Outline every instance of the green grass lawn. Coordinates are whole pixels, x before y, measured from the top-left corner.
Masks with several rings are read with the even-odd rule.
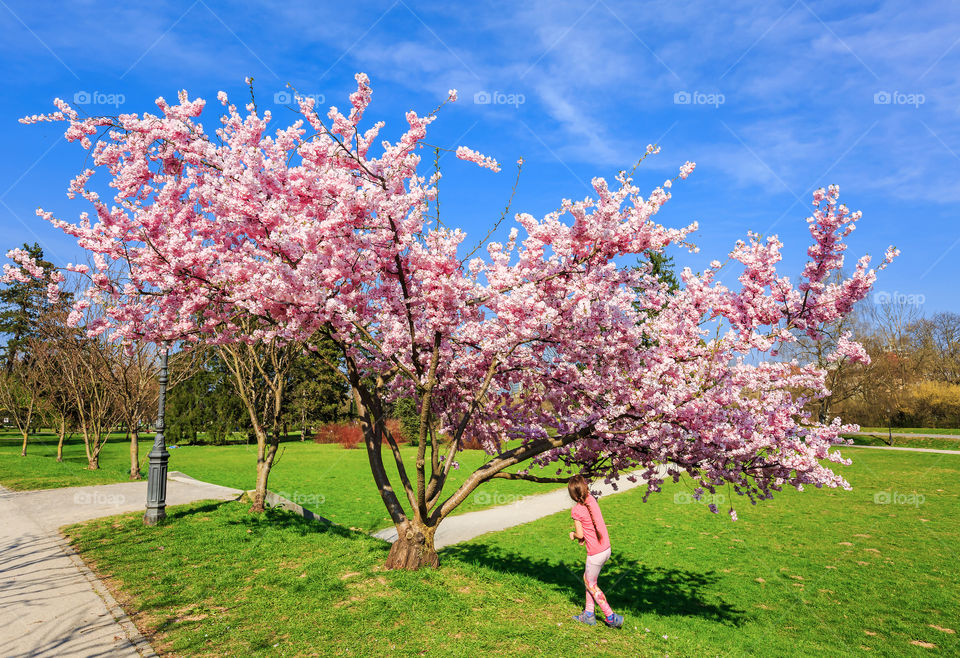
[[[64,462],[56,463],[57,436],[49,432],[36,433],[29,438],[26,457],[20,455],[22,439],[17,432],[0,432],[0,485],[16,490],[39,489],[104,484],[129,480],[130,460],[128,439],[122,434],[111,434],[100,455],[100,470],[92,471],[87,468],[87,460],[82,439],[75,437],[64,444]],[[142,471],[146,473],[145,464],[153,439],[152,435],[148,438],[142,438],[139,445]]]
[[[689,492],[689,482],[670,483],[644,503],[639,489],[600,500],[613,539],[614,555],[599,580],[613,606],[628,617],[624,630],[578,627],[568,618],[582,606],[582,549],[565,538],[571,524],[567,512],[445,549],[440,570],[412,573],[383,571],[387,545],[350,530],[308,522],[281,511],[253,518],[241,503],[201,504],[173,509],[169,525],[145,529],[137,513],[70,527],[71,542],[109,583],[122,605],[161,653],[213,655],[478,655],[733,655],[848,656],[957,655],[960,607],[956,593],[960,576],[960,502],[955,484],[960,474],[960,458],[951,455],[851,450],[855,465],[842,470],[855,490],[787,491],[754,507],[737,498],[738,522],[674,495]]]
[[[340,445],[293,441],[282,443],[268,483],[270,489],[335,522],[369,532],[392,525],[371,475],[365,449],[343,449]],[[21,457],[16,438],[0,437],[0,484],[18,490],[100,484],[128,481],[130,444],[121,437],[110,439],[101,453],[101,470],[88,471],[82,441],[76,440],[64,446],[64,463],[56,463],[56,437],[41,435],[30,444],[27,457]],[[170,450],[169,470],[182,472],[201,480],[240,489],[251,489],[255,487],[256,445],[231,445],[227,446],[187,446]],[[512,502],[521,496],[547,492],[558,486],[520,481],[495,480],[468,497],[456,512],[461,513]],[[451,494],[473,470],[489,458],[483,451],[462,452],[457,459],[462,468],[452,471],[445,491]],[[388,449],[384,450],[384,462],[395,486],[400,486],[395,463]],[[416,451],[414,447],[402,446],[402,451],[411,477]],[[144,464],[142,471],[146,473],[145,460],[152,444],[151,439],[141,441],[140,454]]]

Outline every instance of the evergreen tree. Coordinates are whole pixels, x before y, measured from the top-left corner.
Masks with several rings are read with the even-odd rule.
[[[10,375],[17,359],[26,357],[29,339],[39,337],[41,316],[52,310],[53,305],[48,301],[45,282],[31,278],[29,282],[13,282],[0,289],[0,334],[5,340],[0,350],[4,371]],[[48,274],[55,266],[43,258],[43,250],[37,242],[32,245],[24,243],[23,247]],[[62,292],[56,306],[64,308],[69,305],[71,295]]]

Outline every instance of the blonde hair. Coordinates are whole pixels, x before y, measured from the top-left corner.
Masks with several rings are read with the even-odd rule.
[[[575,502],[585,505],[590,516],[598,541],[602,541],[602,536],[598,526],[594,518],[590,507],[587,502],[590,495],[588,483],[582,475],[575,475],[568,480],[568,492],[570,496]]]

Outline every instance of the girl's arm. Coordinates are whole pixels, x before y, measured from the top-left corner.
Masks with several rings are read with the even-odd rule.
[[[575,531],[570,533],[570,540],[577,540],[580,544],[584,543],[583,527],[579,520],[574,520]]]

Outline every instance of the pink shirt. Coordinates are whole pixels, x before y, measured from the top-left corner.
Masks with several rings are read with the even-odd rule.
[[[571,518],[581,522],[588,557],[607,550],[611,546],[605,523],[597,501],[592,495],[588,496],[585,504],[576,503],[571,510]],[[594,525],[593,520],[596,521],[602,540],[598,540]]]

